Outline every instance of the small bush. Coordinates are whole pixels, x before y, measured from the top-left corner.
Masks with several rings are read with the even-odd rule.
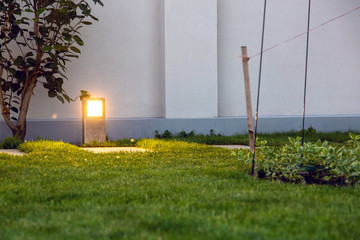
[[[155,131],[155,138],[158,139],[169,139],[173,138],[173,134],[168,130],[165,130],[161,135],[156,129]]]
[[[317,133],[315,127],[314,129],[311,125],[308,129],[304,129],[304,133],[306,134],[310,134],[311,135],[312,134],[313,135]],[[302,133],[301,129],[298,133],[298,134],[302,134]]]
[[[320,140],[315,143],[307,142],[302,147],[301,138],[289,138],[290,143],[279,148],[266,146],[266,141],[260,143],[260,147],[257,148],[256,167],[260,178],[272,179],[298,183],[342,185],[351,185],[356,183],[360,183],[360,135],[350,134],[351,139],[348,143],[347,148],[343,146],[339,148],[331,146],[326,142],[321,142]],[[252,153],[245,154],[243,151],[239,151],[239,160],[249,165],[252,160]]]
[[[182,132],[179,132],[178,136],[182,138],[186,138],[187,137],[187,133],[184,131],[180,131]]]
[[[169,130],[165,130],[163,134],[162,133],[161,138],[166,138],[164,139],[171,138],[174,136],[172,134]]]
[[[0,148],[7,149],[15,149],[19,147],[19,146],[22,142],[19,138],[11,137],[6,137],[0,145]]]
[[[176,139],[191,138],[195,137],[195,130],[191,131],[188,133],[185,131],[180,131],[180,132],[176,134],[172,134],[169,130],[165,130],[161,135],[156,129],[155,134],[155,138],[158,139]]]
[[[195,132],[194,131],[190,131],[189,133],[184,132],[186,131],[182,131],[178,133],[176,137],[181,138],[190,138],[195,136]]]

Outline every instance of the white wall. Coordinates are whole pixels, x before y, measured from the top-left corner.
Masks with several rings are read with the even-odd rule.
[[[161,0],[106,0],[103,8],[98,5],[93,7],[93,14],[101,20],[84,29],[82,35],[85,45],[82,49],[82,54],[79,60],[74,60],[68,67],[68,73],[69,81],[65,83],[65,87],[71,96],[78,96],[81,89],[87,90],[95,97],[106,97],[107,118],[152,117],[162,117],[164,96],[163,49],[163,12]],[[50,119],[53,114],[57,114],[59,119],[74,118],[81,118],[81,111],[80,102],[62,105],[55,99],[47,99],[47,93],[37,91],[29,109],[29,119]]]
[[[331,23],[311,33],[310,42],[307,109],[307,114],[316,115],[360,114],[360,105],[356,102],[360,92],[360,54],[360,32],[357,24],[360,20],[360,10],[352,14]],[[241,59],[236,59],[236,55],[240,53],[240,45],[248,46],[249,55],[257,54],[260,50],[263,5],[263,1],[243,0],[220,0],[218,4],[219,29],[218,33],[219,43],[219,115],[224,116],[234,116],[245,115],[245,109]],[[306,35],[270,51],[264,54],[263,63],[263,73],[261,90],[260,115],[301,115],[302,110],[305,60],[305,53]],[[268,2],[265,42],[265,49],[275,45],[298,34],[306,31],[307,23],[307,0],[273,0]],[[339,0],[318,0],[312,2],[311,27],[316,26],[342,14],[360,5],[360,1],[354,0],[343,1]],[[259,64],[259,56],[250,60],[250,71],[253,99],[256,99]],[[255,109],[256,101],[252,101]]]
[[[218,99],[217,82],[217,0],[165,0],[165,94],[166,118],[210,118],[217,117],[217,103]]]
[[[212,118],[218,116],[245,116],[245,102],[241,59],[237,58],[241,45],[248,45],[249,56],[258,53],[260,48],[263,1],[242,0],[107,0],[104,7],[94,6],[94,14],[101,20],[84,29],[82,36],[85,42],[81,57],[68,66],[69,81],[64,84],[70,96],[77,96],[81,89],[87,90],[95,97],[106,97],[107,119],[126,118],[164,117],[171,118]],[[360,10],[333,22],[311,33],[307,114],[315,115],[360,114],[360,107],[358,100],[360,89],[360,32],[357,26],[360,21]],[[266,116],[283,115],[288,116],[301,115],[302,105],[305,55],[305,35],[264,54],[260,115]],[[306,31],[307,0],[268,0],[268,12],[266,26],[265,49],[293,36]],[[49,99],[40,85],[30,105],[29,119],[77,119],[81,117],[80,102],[62,105],[55,99]],[[359,0],[312,0],[312,28],[330,19],[346,12],[360,5]],[[259,56],[250,60],[250,74],[252,85],[252,97],[256,98]]]
[[[360,33],[358,25],[360,21],[360,10],[343,18],[333,22],[312,33],[312,41],[311,49],[313,53],[310,63],[309,73],[311,78],[309,82],[309,113],[314,114],[360,114],[360,108],[359,100],[360,92]],[[313,16],[319,16],[315,18],[312,25],[315,26],[336,16],[349,11],[354,8],[359,6],[360,2],[356,0],[341,1],[335,0],[320,0],[314,2],[314,7]]]

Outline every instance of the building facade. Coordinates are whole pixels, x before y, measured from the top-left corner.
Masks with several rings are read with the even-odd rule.
[[[104,97],[106,101],[106,116],[107,134],[110,139],[153,137],[155,130],[161,132],[167,129],[173,132],[190,131],[206,134],[212,129],[217,133],[231,135],[247,131],[242,61],[238,56],[241,52],[241,46],[247,46],[250,57],[260,52],[263,6],[264,0],[107,0],[104,7],[94,6],[93,13],[100,21],[83,30],[82,37],[85,42],[80,59],[68,64],[68,81],[64,85],[70,96],[78,96],[81,89],[89,91],[93,97]],[[360,10],[337,18],[360,6],[359,0],[312,0],[311,28],[327,23],[311,32],[310,37],[306,127],[312,127],[319,131],[335,131],[360,130],[360,106],[359,102],[360,88]],[[259,132],[300,131],[303,100],[306,38],[305,34],[264,53],[259,115]],[[55,139],[77,143],[81,142],[81,103],[62,104],[55,99],[49,99],[45,90],[39,85],[31,102],[28,117],[28,139],[39,137]],[[306,31],[308,0],[268,0],[264,49],[270,48]],[[258,81],[259,59],[258,54],[249,60],[252,96],[255,110]],[[0,139],[11,135],[4,122],[0,120]]]

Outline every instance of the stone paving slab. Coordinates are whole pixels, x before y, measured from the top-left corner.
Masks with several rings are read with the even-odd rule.
[[[82,150],[83,150],[95,153],[104,153],[121,152],[144,152],[149,151],[149,150],[133,147],[99,147],[97,148],[82,148]]]
[[[250,149],[250,147],[245,145],[213,145],[211,146],[218,147],[234,150],[237,149]]]
[[[82,150],[83,150],[95,153],[103,153],[122,152],[143,152],[150,151],[145,149],[134,147],[96,147],[94,148],[82,148]],[[211,146],[224,148],[232,150],[239,149],[249,149],[249,146],[241,145],[213,145]]]
[[[25,153],[21,152],[17,149],[0,149],[0,154],[3,153],[16,156],[23,156],[24,154]]]

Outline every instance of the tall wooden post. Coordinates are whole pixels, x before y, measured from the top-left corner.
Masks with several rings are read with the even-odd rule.
[[[246,46],[242,46],[241,48],[242,52],[242,57],[243,67],[244,77],[245,93],[246,99],[247,119],[248,125],[249,141],[249,145],[251,150],[255,155],[255,148],[254,129],[254,125],[252,109],[251,97],[250,80],[249,69],[248,64],[249,60],[247,52],[247,48]],[[252,172],[255,178],[257,174],[254,170],[254,163],[252,167]]]

